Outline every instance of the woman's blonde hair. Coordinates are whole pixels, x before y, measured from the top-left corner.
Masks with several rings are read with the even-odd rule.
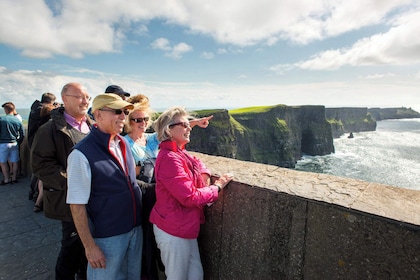
[[[129,102],[133,104],[137,104],[145,105],[149,106],[149,98],[146,96],[142,94],[139,94],[132,96],[126,100]]]
[[[142,94],[137,94],[137,95],[130,97],[127,101],[133,104],[135,106],[134,107],[130,112],[126,120],[124,131],[129,134],[132,130],[130,123],[131,125],[131,117],[133,113],[139,111],[144,112],[149,115],[150,118],[147,124],[146,128],[149,128],[151,126],[153,117],[154,117],[155,112],[150,108],[149,101],[148,97]]]
[[[169,126],[173,123],[174,123],[174,119],[184,117],[188,117],[186,118],[191,119],[192,117],[184,108],[180,107],[172,107],[161,114],[158,118],[153,124],[153,128],[157,133],[157,137],[160,142],[167,140],[171,138],[170,134],[170,130]]]

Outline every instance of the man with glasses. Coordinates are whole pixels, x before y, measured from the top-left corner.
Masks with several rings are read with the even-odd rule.
[[[140,279],[143,232],[141,225],[141,192],[136,180],[134,160],[128,142],[120,134],[123,129],[126,117],[129,113],[128,109],[133,109],[133,105],[114,94],[102,94],[95,97],[92,108],[96,123],[91,132],[84,140],[78,143],[68,157],[68,184],[67,203],[69,203],[76,227],[85,248],[88,261],[87,275],[89,279]]]
[[[66,202],[67,186],[67,158],[74,145],[80,141],[88,135],[92,127],[93,121],[87,116],[87,112],[91,98],[84,87],[78,83],[68,83],[62,88],[61,95],[64,105],[51,111],[51,120],[38,129],[31,147],[31,163],[33,172],[44,184],[44,195],[43,204],[45,216],[52,219],[62,220],[62,236],[61,249],[57,261],[55,270],[56,274],[55,279],[76,279],[86,279],[87,262],[84,248],[74,224],[69,206]]]

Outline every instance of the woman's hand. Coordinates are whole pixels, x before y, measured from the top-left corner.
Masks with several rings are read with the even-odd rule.
[[[213,118],[213,115],[205,117],[198,119],[194,119],[190,121],[190,124],[191,128],[197,125],[201,127],[201,128],[205,128],[209,125],[209,121]]]
[[[219,186],[221,190],[222,189],[228,185],[233,179],[234,178],[232,174],[228,173],[228,174],[223,175],[217,179],[214,183],[214,185]]]

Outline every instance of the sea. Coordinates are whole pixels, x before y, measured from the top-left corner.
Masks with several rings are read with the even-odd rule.
[[[376,131],[353,133],[354,138],[348,138],[348,134],[334,140],[335,153],[324,156],[309,156],[305,155],[297,163],[295,168],[296,170],[322,173],[372,182],[393,186],[410,189],[420,190],[420,119],[398,119],[393,120],[388,120],[378,121]]]

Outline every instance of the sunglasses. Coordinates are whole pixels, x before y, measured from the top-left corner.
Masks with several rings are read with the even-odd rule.
[[[124,115],[128,115],[129,114],[129,110],[125,109],[126,110],[120,109],[100,109],[98,110],[103,111],[114,112],[114,114],[119,115],[122,113],[124,113]]]
[[[146,117],[142,118],[132,118],[130,119],[136,123],[140,123],[144,121],[144,122],[148,122],[149,121],[149,117]]]
[[[174,123],[169,125],[169,127],[171,127],[181,125],[185,128],[186,128],[190,127],[190,123],[188,122],[177,122],[179,123]]]

